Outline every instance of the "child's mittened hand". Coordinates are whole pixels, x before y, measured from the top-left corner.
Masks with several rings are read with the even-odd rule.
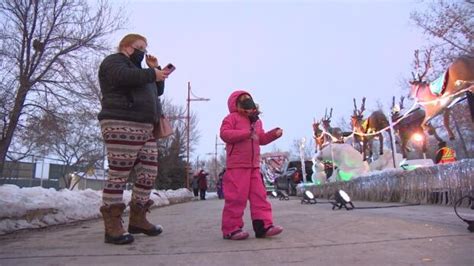
[[[280,129],[277,129],[275,133],[277,137],[281,137],[283,133],[283,130],[279,128]]]

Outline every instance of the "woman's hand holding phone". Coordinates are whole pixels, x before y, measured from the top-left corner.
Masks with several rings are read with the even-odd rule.
[[[163,70],[166,71],[167,71],[168,75],[170,74],[176,69],[174,65],[170,63],[168,64],[167,64]]]
[[[156,81],[164,81],[167,77],[168,79],[168,75],[169,73],[165,70],[160,70],[156,68],[154,68],[155,71]]]

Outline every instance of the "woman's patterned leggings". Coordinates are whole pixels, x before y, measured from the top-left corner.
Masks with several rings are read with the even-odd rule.
[[[132,201],[141,204],[145,204],[149,199],[151,191],[154,187],[155,180],[158,172],[158,150],[156,141],[153,135],[153,125],[151,124],[117,120],[100,120],[102,135],[106,145],[109,168],[108,177],[103,190],[103,205],[123,203],[123,191],[125,190],[127,181],[132,171],[136,173],[136,180],[133,187],[132,194]]]

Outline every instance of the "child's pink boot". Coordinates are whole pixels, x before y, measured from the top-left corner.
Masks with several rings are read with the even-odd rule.
[[[253,220],[252,222],[255,233],[256,238],[262,238],[274,236],[280,234],[283,230],[284,229],[280,226],[271,225],[266,228],[265,229],[263,220]]]
[[[269,237],[274,236],[279,234],[283,231],[283,227],[279,226],[269,226],[271,227],[267,228],[265,235],[265,237]]]
[[[235,232],[223,236],[224,239],[233,240],[243,240],[248,238],[249,236],[250,235],[246,232],[241,230],[236,230],[238,231],[233,231]]]

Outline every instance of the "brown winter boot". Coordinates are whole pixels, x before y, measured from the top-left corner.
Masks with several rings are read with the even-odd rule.
[[[155,203],[149,199],[145,205],[138,204],[133,202],[134,201],[130,202],[130,215],[128,231],[132,234],[144,233],[149,236],[156,236],[160,234],[163,230],[162,225],[155,225],[150,223],[146,218],[146,212],[149,212],[149,208]]]
[[[123,203],[118,204],[113,204],[99,207],[103,217],[105,229],[105,243],[118,244],[118,245],[123,244],[127,244],[133,242],[134,240],[133,236],[124,230],[122,224],[122,220],[121,216],[126,207],[127,206]]]

